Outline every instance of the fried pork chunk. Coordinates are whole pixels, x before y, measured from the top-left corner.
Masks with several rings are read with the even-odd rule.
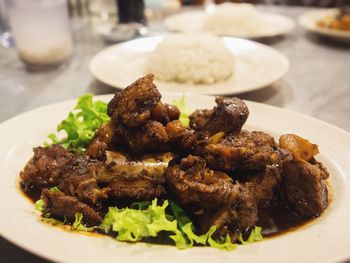
[[[92,158],[95,159],[104,160],[105,158],[105,154],[106,150],[110,149],[113,139],[115,132],[112,123],[108,123],[106,124],[102,124],[102,126],[96,131],[93,139],[89,145],[86,150],[86,154]]]
[[[328,190],[325,182],[325,178],[328,177],[328,172],[324,170],[322,166],[315,164],[314,165],[308,162],[298,161],[291,161],[285,165],[283,172],[283,179],[282,190],[288,204],[300,215],[306,217],[318,217],[327,206],[328,202]]]
[[[182,159],[177,164],[174,160],[169,166],[166,173],[167,186],[169,190],[186,210],[197,220],[201,231],[205,232],[213,225],[217,226],[219,234],[224,236],[229,234],[233,240],[236,240],[236,230],[242,230],[254,225],[258,220],[258,207],[253,195],[248,188],[244,187],[239,183],[232,180],[227,174],[207,168],[205,160],[197,156],[190,155],[186,158]]]
[[[122,124],[128,127],[136,127],[146,123],[147,121],[151,119],[151,111],[160,101],[161,95],[153,83],[154,77],[152,74],[149,74],[137,80],[122,91],[115,94],[112,100],[109,102],[107,112],[111,118],[113,123],[117,125]]]
[[[223,132],[226,134],[235,133],[239,132],[246,121],[249,115],[249,111],[246,105],[243,101],[238,98],[229,98],[217,97],[216,100],[217,105],[214,109],[210,110],[197,110],[191,114],[190,119],[190,125],[194,130],[198,132],[204,137],[209,137],[219,132]]]
[[[149,74],[135,82],[122,91],[116,94],[108,105],[108,115],[111,116],[111,123],[99,130],[88,149],[87,153],[95,158],[101,159],[105,158],[103,151],[108,150],[123,150],[136,156],[140,156],[144,154],[164,152],[171,150],[183,150],[187,151],[192,149],[197,141],[197,137],[194,131],[183,126],[178,120],[181,111],[175,106],[160,102],[161,96],[153,82],[153,75]],[[109,127],[111,127],[113,135],[111,139],[108,135],[111,134]]]
[[[98,207],[100,201],[110,198],[117,199],[127,199],[148,200],[158,197],[165,194],[164,183],[165,179],[164,176],[168,163],[174,156],[170,153],[166,153],[141,157],[137,160],[130,159],[125,155],[119,152],[115,152],[107,151],[107,157],[105,162],[98,161],[90,158],[86,155],[76,154],[70,152],[60,146],[55,145],[46,148],[40,147],[34,149],[35,153],[34,156],[21,173],[21,178],[26,190],[32,188],[41,189],[48,187],[57,186],[62,192],[94,207]]]
[[[279,143],[281,147],[290,152],[293,156],[293,160],[289,162],[284,166],[282,176],[282,192],[290,207],[294,209],[299,215],[306,217],[318,217],[328,205],[328,190],[325,180],[329,178],[329,173],[324,165],[313,157],[319,153],[317,145],[310,142],[302,137],[292,134],[287,134],[280,137]]]
[[[251,132],[244,130],[237,135],[231,134],[223,138],[217,143],[211,143],[199,146],[196,150],[197,153],[205,158],[211,168],[227,172],[231,172],[238,169],[243,170],[264,170],[267,165],[278,164],[285,155],[278,147],[274,140],[274,138],[263,132],[257,132],[255,131]]]
[[[109,188],[110,188],[109,197],[115,199],[147,200],[151,200],[156,197],[160,197],[166,193],[164,188],[165,176],[165,171],[167,168],[169,161],[173,158],[173,154],[167,153],[145,156],[136,160],[131,159],[119,152],[107,152],[105,165],[98,177],[98,181],[104,184],[108,184]]]
[[[78,212],[82,214],[84,223],[88,225],[94,226],[99,225],[102,221],[102,217],[93,209],[89,206],[81,202],[74,197],[66,195],[61,192],[53,192],[47,189],[42,190],[41,198],[45,204],[46,210],[45,212],[49,213],[55,217],[67,219],[70,222],[74,222],[75,218],[75,214]]]
[[[96,177],[103,165],[101,162],[91,159],[87,155],[74,154],[70,152],[57,144],[49,147],[40,147],[34,148],[34,156],[27,164],[21,173],[22,183],[27,191],[32,187],[38,189],[42,189],[46,187],[58,186],[60,190],[70,195],[75,196],[81,200],[88,203],[95,204],[101,199],[106,199],[109,190],[108,188],[102,189],[97,185]]]

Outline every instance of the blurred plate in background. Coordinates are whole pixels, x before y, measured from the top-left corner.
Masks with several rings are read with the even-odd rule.
[[[281,35],[286,34],[293,30],[295,26],[295,22],[291,19],[285,16],[273,13],[263,12],[259,12],[259,16],[261,20],[267,26],[264,30],[260,32],[248,32],[237,34],[229,35],[233,37],[256,38],[275,37]],[[204,31],[203,27],[208,14],[203,11],[192,11],[171,16],[165,19],[165,24],[169,30],[174,31],[180,32],[199,31]]]
[[[337,9],[331,9],[323,9],[315,10],[305,13],[304,14],[300,16],[298,20],[300,25],[306,29],[314,33],[321,34],[321,35],[333,38],[340,40],[350,41],[350,31],[336,29],[324,28],[317,25],[317,22],[327,17],[333,17],[338,14]]]
[[[222,40],[235,57],[235,69],[232,77],[225,81],[212,84],[193,84],[170,82],[155,81],[158,88],[161,92],[188,92],[198,94],[210,94],[221,95],[236,94],[250,91],[262,88],[270,85],[284,76],[287,72],[289,68],[289,63],[287,58],[280,52],[268,46],[247,40],[227,37],[223,37]],[[109,47],[103,50],[94,56],[90,63],[90,69],[92,74],[99,80],[104,83],[117,88],[124,88],[138,78],[145,74],[145,67],[147,59],[150,54],[164,38],[158,36],[138,39]]]

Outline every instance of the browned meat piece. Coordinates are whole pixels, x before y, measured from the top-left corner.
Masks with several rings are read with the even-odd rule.
[[[222,172],[214,171],[207,168],[205,161],[199,157],[190,155],[186,158],[181,160],[179,164],[171,164],[168,168],[166,174],[167,183],[169,190],[179,201],[186,210],[196,218],[202,232],[206,232],[212,225],[216,225],[219,231],[220,235],[230,234],[232,239],[235,240],[237,230],[241,230],[254,225],[258,220],[258,212],[257,205],[251,192],[239,183],[232,180],[229,176]]]
[[[239,190],[236,201],[230,205],[226,205],[214,210],[208,211],[203,215],[198,218],[198,222],[201,232],[205,233],[209,230],[211,226],[215,225],[217,229],[216,235],[221,236],[226,236],[226,233],[230,235],[232,241],[236,241],[238,233],[246,230],[255,225],[258,221],[258,207],[256,202],[251,192],[243,187],[239,187]]]
[[[150,200],[166,193],[163,185],[165,180],[165,171],[168,165],[169,161],[173,158],[173,154],[169,153],[166,153],[158,155],[151,155],[145,156],[136,161],[130,160],[124,155],[118,152],[107,152],[107,158],[106,163],[98,178],[98,181],[109,185],[111,190],[109,196],[113,198],[122,199]]]
[[[46,207],[45,213],[46,211],[55,217],[62,218],[66,218],[70,222],[74,222],[75,218],[75,214],[78,212],[83,215],[83,222],[90,226],[94,226],[99,225],[102,221],[102,217],[97,213],[89,206],[81,202],[72,196],[68,196],[63,193],[58,192],[53,192],[45,188],[42,192],[41,198],[44,202]]]
[[[151,111],[151,119],[163,123],[161,124],[165,125],[169,122],[178,119],[180,115],[180,112],[178,108],[174,105],[167,104],[165,103],[159,102]]]
[[[37,147],[33,149],[34,153],[33,157],[26,165],[22,172],[21,170],[20,176],[25,187],[26,190],[33,186],[37,188],[43,188],[49,186],[53,186],[58,184],[57,178],[61,176],[63,167],[72,159],[73,155],[72,153],[60,146],[54,145],[50,147]]]
[[[38,147],[34,149],[34,156],[32,159],[26,166],[21,174],[22,181],[26,188],[34,187],[37,189],[41,189],[50,186],[59,186],[59,189],[67,194],[78,197],[82,201],[94,204],[100,199],[107,198],[108,189],[101,189],[97,184],[95,179],[102,167],[102,162],[91,159],[87,155],[74,154],[63,148],[60,146],[55,145],[48,147]]]
[[[282,179],[283,177],[282,186],[282,192],[284,195],[286,200],[291,207],[302,216],[309,217],[318,217],[327,206],[328,202],[328,190],[324,178],[328,178],[328,173],[323,166],[318,163],[314,165],[310,163],[303,161],[294,160],[286,164],[283,170]]]
[[[116,137],[118,137],[119,143],[124,150],[136,156],[140,156],[144,154],[153,153],[165,152],[171,149],[174,151],[180,150],[191,150],[196,145],[197,139],[195,132],[191,129],[182,126],[178,120],[170,121],[165,127],[162,123],[155,121],[149,121],[145,124],[137,129],[125,129],[119,126],[119,128],[116,132]]]
[[[211,111],[206,110],[202,111],[195,111],[190,117],[190,124],[192,128],[201,133],[204,134],[204,137],[209,137],[219,132],[223,132],[226,134],[234,133],[238,133],[247,119],[249,114],[248,108],[244,102],[238,98],[229,98],[217,97],[216,100],[217,106]]]
[[[196,131],[202,131],[204,130],[206,125],[209,121],[212,115],[213,115],[214,109],[208,110],[209,109],[205,109],[203,110],[197,110],[193,112],[190,116],[190,127]]]
[[[122,91],[115,94],[113,99],[109,102],[108,107],[107,113],[111,118],[113,123],[116,125],[122,124],[128,127],[136,127],[145,124],[151,117],[151,112],[154,107],[158,104],[161,98],[161,95],[153,83],[154,77],[152,74],[149,74],[137,80]]]
[[[124,144],[126,144],[126,149],[130,150],[133,154],[137,155],[141,155],[145,153],[163,152],[169,150],[168,146],[169,138],[165,128],[161,123],[154,121],[150,121],[137,129],[131,129],[125,130],[124,138],[125,138]]]
[[[241,182],[243,188],[244,188],[252,194],[259,208],[265,208],[269,206],[271,201],[275,195],[275,190],[279,187],[281,180],[281,172],[279,166],[272,165],[268,165],[264,170],[256,172],[248,171],[244,174],[240,176],[243,180]]]
[[[109,149],[111,143],[114,135],[114,129],[111,123],[106,123],[108,124],[103,124],[96,132],[94,137],[92,141],[89,145],[86,151],[86,154],[90,156],[92,158],[102,160],[105,158],[105,151]]]
[[[101,189],[98,185],[96,179],[88,175],[79,176],[75,175],[72,175],[63,177],[58,187],[67,194],[78,197],[78,199],[91,204],[97,204],[99,200],[106,199],[108,198],[108,194],[110,190],[109,187],[103,188]]]
[[[216,208],[220,205],[233,203],[237,198],[239,185],[234,185],[232,179],[224,173],[211,170],[207,168],[205,160],[199,157],[190,155],[187,158],[181,159],[180,164],[170,165],[167,170],[166,175],[167,184],[171,190],[184,206],[189,208],[197,214],[201,214],[204,210]]]
[[[263,132],[249,132],[244,130],[237,135],[230,134],[217,143],[211,143],[207,145],[198,147],[196,152],[207,160],[209,166],[213,169],[229,172],[239,169],[246,170],[264,170],[267,165],[275,164],[279,162],[285,155],[277,146],[273,138],[269,135]]]
[[[168,123],[166,127],[165,127],[167,134],[169,138],[169,142],[172,149],[176,150],[188,150],[193,149],[197,142],[197,137],[194,130],[184,127],[178,120],[174,120],[174,121]]]
[[[86,155],[74,155],[74,157],[64,166],[60,180],[59,189],[67,194],[78,197],[81,201],[87,202],[91,204],[95,204],[101,199],[107,199],[109,190],[108,188],[101,189],[98,185],[96,179],[102,168],[103,164],[102,162],[91,159]]]

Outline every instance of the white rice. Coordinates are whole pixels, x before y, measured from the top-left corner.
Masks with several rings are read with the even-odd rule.
[[[197,84],[210,84],[226,80],[233,74],[234,66],[234,56],[219,38],[210,34],[189,33],[167,35],[163,41],[159,44],[154,52],[150,55],[146,65],[146,71],[150,73],[154,73],[156,79],[166,82],[175,82]]]
[[[240,36],[253,35],[258,34],[265,31],[265,27],[264,22],[261,18],[259,11],[251,4],[224,3],[217,6],[214,12],[207,17],[205,21],[203,26],[203,30],[219,35],[231,35]]]

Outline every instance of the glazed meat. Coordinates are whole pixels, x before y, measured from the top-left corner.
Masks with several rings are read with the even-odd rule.
[[[168,168],[166,173],[167,185],[170,192],[174,194],[176,198],[197,220],[202,232],[206,232],[212,225],[216,225],[221,235],[230,234],[233,240],[236,238],[236,230],[240,229],[244,229],[255,224],[258,219],[258,214],[257,205],[252,194],[249,189],[234,181],[225,173],[212,170],[206,167],[205,160],[197,156],[188,155],[188,157],[180,160],[179,165],[173,162]]]
[[[166,152],[173,148],[181,150],[188,150],[193,148],[197,141],[197,138],[194,131],[182,126],[178,120],[180,112],[176,106],[167,104],[160,101],[161,96],[153,83],[153,75],[147,75],[129,86],[121,92],[116,94],[108,105],[108,113],[112,120],[113,138],[106,143],[106,137],[111,138],[108,136],[104,136],[104,131],[98,132],[96,138],[88,149],[88,154],[96,158],[103,156],[102,151],[109,150],[118,150],[122,149],[136,156],[140,156],[144,154],[153,153]],[[107,129],[107,135],[111,134]]]
[[[180,115],[180,111],[179,110],[175,105],[171,105],[166,103],[158,102],[158,103],[151,111],[151,119],[159,122],[165,125],[169,122],[178,119]]]
[[[110,123],[106,123],[108,124],[103,124],[96,132],[92,141],[86,150],[86,154],[90,156],[91,158],[95,159],[104,160],[105,158],[105,151],[109,149],[113,140],[114,134],[114,129],[112,124]]]
[[[207,160],[209,166],[213,169],[229,172],[239,169],[244,170],[263,170],[266,166],[278,163],[285,155],[277,146],[273,138],[269,135],[263,132],[250,132],[243,130],[237,135],[231,134],[225,137],[217,143],[210,143],[203,146],[197,147],[197,153],[202,156]]]
[[[166,173],[167,185],[184,206],[188,207],[197,214],[201,214],[204,210],[214,208],[222,204],[232,204],[237,197],[239,185],[234,185],[232,180],[229,176],[222,172],[214,171],[207,168],[205,160],[196,156],[189,155],[187,158],[181,160],[179,164],[170,165]]]
[[[198,110],[191,114],[190,119],[190,126],[195,130],[203,135],[203,137],[209,137],[219,132],[223,132],[226,134],[234,133],[238,133],[247,119],[249,114],[249,110],[244,102],[238,98],[229,98],[217,97],[216,100],[217,106],[212,110]]]
[[[50,214],[57,218],[66,218],[70,222],[74,222],[76,212],[80,212],[83,216],[83,220],[85,224],[94,226],[99,225],[102,221],[102,217],[97,213],[89,206],[81,202],[77,199],[71,196],[68,196],[63,193],[59,192],[53,192],[45,188],[42,192],[41,199],[44,201],[46,208],[45,212]]]
[[[164,184],[165,180],[165,171],[169,162],[173,156],[171,153],[166,153],[159,155],[153,155],[145,156],[137,160],[131,160],[121,153],[117,152],[107,152],[107,157],[105,165],[98,177],[98,181],[109,186],[110,190],[109,197],[116,199],[125,199],[150,200],[156,197],[159,197],[165,194]]]
[[[26,190],[30,189],[31,187],[42,188],[58,184],[58,178],[60,178],[65,165],[73,158],[73,154],[68,151],[60,146],[54,145],[50,147],[37,147],[33,149],[34,155],[28,163],[20,174],[22,181],[22,185],[24,185]]]
[[[312,164],[305,161],[294,160],[286,164],[283,170],[283,174],[282,191],[288,204],[301,216],[310,217],[315,217],[320,215],[327,206],[328,202],[328,191],[327,186],[324,180],[328,177],[328,173],[324,166],[318,163]]]
[[[240,181],[243,187],[253,195],[254,199],[257,204],[259,208],[265,208],[269,206],[271,201],[275,195],[275,193],[280,184],[281,180],[281,170],[279,166],[275,165],[268,165],[264,170],[260,171],[239,172],[241,180]]]
[[[108,189],[100,189],[95,179],[97,175],[102,167],[102,163],[98,161],[90,159],[87,155],[74,154],[70,152],[57,144],[49,147],[40,147],[34,148],[34,156],[21,173],[22,182],[27,190],[33,187],[37,189],[41,189],[45,187],[54,186],[58,186],[60,190],[70,195],[78,197],[81,200],[92,204],[96,204],[98,200],[107,198]]]
[[[111,101],[109,102],[107,112],[111,118],[113,123],[116,125],[122,124],[128,127],[136,127],[144,124],[151,119],[151,112],[154,107],[160,102],[161,95],[153,83],[154,77],[152,74],[149,74],[139,79],[127,87],[121,92],[116,93]]]
[[[194,131],[185,127],[177,120],[170,122],[165,126],[162,123],[152,120],[137,129],[119,129],[117,135],[118,139],[122,148],[136,156],[140,156],[144,154],[164,152],[172,150],[174,151],[181,150],[190,150],[197,144],[197,138]]]
[[[280,147],[291,153],[294,159],[286,164],[283,169],[282,192],[289,206],[293,209],[300,215],[306,217],[314,217],[319,216],[328,204],[328,190],[325,181],[329,177],[329,173],[324,165],[313,157],[319,153],[318,146],[299,136],[294,134],[287,134],[280,137],[279,141]]]
[[[197,143],[197,137],[194,130],[184,127],[178,120],[174,120],[174,121],[168,123],[166,127],[165,127],[167,134],[169,138],[169,142],[170,148],[174,150],[175,151],[181,151],[192,150],[193,148]]]

